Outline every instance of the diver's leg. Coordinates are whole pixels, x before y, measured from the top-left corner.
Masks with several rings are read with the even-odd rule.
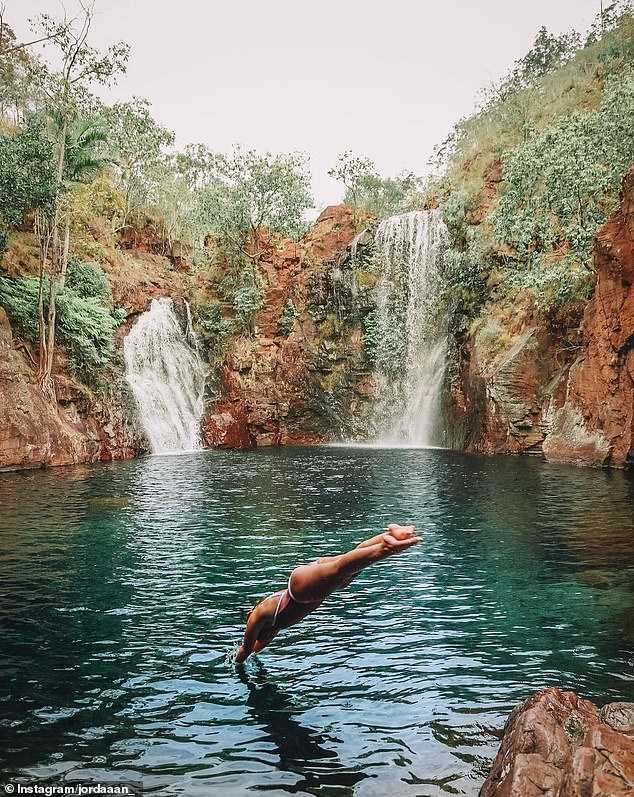
[[[339,556],[325,557],[313,563],[297,567],[292,573],[291,591],[299,602],[317,602],[323,600],[336,589],[346,586],[361,570],[375,562],[406,549],[419,542],[421,538],[412,536],[414,527],[396,527],[397,536],[392,535],[391,531],[370,539],[353,550]]]

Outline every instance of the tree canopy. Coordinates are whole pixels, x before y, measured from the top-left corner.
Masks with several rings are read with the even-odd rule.
[[[244,233],[256,236],[264,227],[270,232],[297,238],[305,231],[304,211],[313,206],[306,156],[300,153],[282,154],[260,153],[237,146],[230,155],[219,154],[213,158],[209,175],[198,195],[197,210],[200,222],[210,233],[236,241],[244,242]]]
[[[24,125],[14,133],[0,133],[0,252],[6,248],[9,227],[20,223],[26,211],[40,210],[47,215],[53,215],[58,188],[55,172],[52,143],[45,134],[43,121],[31,116]]]

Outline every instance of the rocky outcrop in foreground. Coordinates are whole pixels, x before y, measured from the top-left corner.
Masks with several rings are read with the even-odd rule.
[[[512,711],[506,723],[503,741],[490,773],[480,792],[480,797],[632,797],[634,793],[634,703],[612,702],[600,710],[591,702],[580,698],[573,692],[563,692],[553,686],[536,694]]]

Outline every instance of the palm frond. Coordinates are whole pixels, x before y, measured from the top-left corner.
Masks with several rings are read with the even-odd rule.
[[[94,157],[85,153],[78,153],[74,159],[68,162],[68,166],[67,179],[73,182],[82,182],[90,179],[96,176],[104,169],[108,162],[108,159]]]

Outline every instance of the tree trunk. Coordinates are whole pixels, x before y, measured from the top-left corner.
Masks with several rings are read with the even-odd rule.
[[[49,397],[52,402],[56,400],[54,383],[52,377],[52,372],[54,355],[55,339],[56,307],[56,299],[55,288],[56,284],[55,275],[51,273],[49,289],[49,303],[47,323],[48,329],[45,363],[46,363],[41,383],[41,388],[45,395]]]
[[[41,384],[43,377],[45,360],[46,344],[46,329],[44,315],[44,303],[43,299],[44,291],[44,277],[46,265],[48,259],[49,241],[49,234],[48,221],[36,212],[35,221],[35,229],[39,247],[39,264],[38,305],[38,329],[39,349],[38,372],[38,382]]]
[[[67,273],[70,241],[70,223],[68,217],[65,226],[63,248],[60,269],[60,290],[64,288]]]
[[[56,307],[56,281],[59,275],[61,258],[59,229],[60,225],[60,217],[59,206],[56,206],[53,222],[50,264],[49,306],[48,308],[47,329],[45,350],[44,367],[40,367],[41,373],[40,385],[43,392],[53,401],[55,400],[55,392],[52,374],[55,347]],[[62,182],[65,158],[65,145],[68,126],[68,120],[65,114],[60,136],[59,155],[57,169],[57,176],[58,184]]]

